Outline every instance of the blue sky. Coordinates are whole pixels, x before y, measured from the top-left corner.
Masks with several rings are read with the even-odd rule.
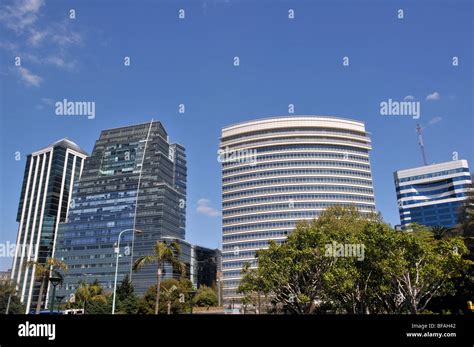
[[[470,1],[208,1],[61,1],[24,0],[15,2],[3,1],[0,12],[0,123],[1,128],[0,193],[0,243],[15,242],[17,230],[16,214],[26,155],[63,137],[69,137],[90,153],[101,129],[145,122],[152,118],[163,122],[172,140],[186,146],[188,162],[187,240],[209,247],[220,247],[221,232],[220,207],[221,202],[220,171],[217,155],[220,129],[229,124],[258,118],[288,114],[288,104],[295,104],[295,114],[333,115],[364,121],[373,141],[371,157],[377,208],[388,223],[399,224],[392,173],[396,170],[421,165],[422,161],[415,131],[417,121],[408,116],[380,116],[380,103],[389,99],[401,101],[409,95],[421,103],[421,119],[429,163],[451,160],[454,151],[474,165],[473,126],[473,5]],[[54,103],[65,98],[72,101],[95,101],[96,119],[79,116],[59,116],[55,114]],[[0,270],[11,267],[11,258],[0,257]],[[288,20],[288,9],[295,9],[295,19]],[[185,9],[185,19],[178,19],[178,9]],[[397,9],[404,9],[404,19],[397,19]],[[185,114],[178,113],[178,104],[185,104]],[[240,67],[232,65],[235,56],[240,57]],[[452,66],[453,55],[459,58],[459,66]],[[125,56],[131,57],[131,66],[124,66]],[[75,9],[76,19],[69,19],[70,9]],[[21,67],[14,66],[17,55],[21,58]],[[349,66],[342,66],[344,56],[349,57]],[[15,160],[16,150],[23,155],[20,161]]]

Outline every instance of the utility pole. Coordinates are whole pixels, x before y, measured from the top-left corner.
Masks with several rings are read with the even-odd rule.
[[[216,278],[217,284],[218,300],[218,305],[220,308],[221,304],[221,278],[220,271],[218,271],[217,274],[217,280]]]
[[[418,123],[416,129],[418,136],[418,143],[421,149],[424,165],[428,165],[424,148],[424,145],[422,135],[422,129]]]

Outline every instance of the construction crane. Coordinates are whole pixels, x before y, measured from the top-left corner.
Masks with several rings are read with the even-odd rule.
[[[426,155],[425,153],[423,140],[422,135],[422,129],[418,123],[416,129],[418,136],[418,143],[421,149],[424,165],[428,165],[427,162]]]

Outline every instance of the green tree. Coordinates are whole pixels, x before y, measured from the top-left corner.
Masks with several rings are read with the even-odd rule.
[[[0,314],[5,314],[8,304],[9,299],[10,301],[9,310],[8,314],[25,314],[25,309],[24,305],[20,302],[20,298],[16,294],[15,286],[9,281],[0,281]]]
[[[396,232],[383,222],[379,215],[363,215],[352,208],[332,207],[326,210],[316,221],[299,223],[296,228],[283,244],[270,243],[269,248],[258,252],[258,271],[247,269],[239,289],[242,293],[266,289],[277,311],[305,314],[318,312],[349,313],[419,313],[426,309],[429,302],[434,298],[449,294],[453,291],[453,280],[461,277],[464,271],[470,266],[470,262],[463,257],[468,251],[459,236],[436,240],[426,227],[413,225],[412,232]]]
[[[334,282],[337,277],[331,276],[331,270],[335,269],[338,262],[346,262],[348,261],[327,255],[327,246],[336,243],[356,243],[355,234],[363,229],[366,224],[379,222],[380,216],[372,215],[368,218],[359,214],[356,209],[337,206],[326,210],[318,219],[311,222],[305,221],[298,224],[296,228],[284,243],[280,245],[270,241],[269,248],[258,252],[259,277],[263,277],[266,286],[270,289],[274,304],[285,312],[302,314],[315,313],[318,307],[327,294],[328,283]],[[339,275],[345,274],[344,288],[351,287],[350,282],[346,280],[349,275],[355,276],[354,268],[339,266]],[[256,284],[257,289],[263,285]]]
[[[454,289],[452,279],[461,276],[462,272],[471,264],[461,257],[468,252],[462,239],[457,237],[441,240],[427,240],[426,236],[418,233],[398,233],[390,241],[390,249],[380,264],[381,269],[391,278],[392,291],[391,302],[401,308],[405,307],[411,314],[416,314],[425,309],[430,301],[434,298],[452,293]]]
[[[166,305],[160,305],[159,309],[161,314],[176,314],[188,312],[190,308],[190,298],[189,294],[193,287],[191,281],[185,278],[177,279],[166,279],[161,282],[161,301]],[[147,290],[143,297],[139,299],[138,308],[138,314],[154,314],[156,307],[156,285],[152,285]]]
[[[62,272],[67,271],[67,265],[63,262],[57,259],[51,258],[47,258],[44,264],[37,261],[30,261],[26,262],[25,267],[31,267],[34,272],[36,280],[40,281],[40,289],[37,303],[35,313],[39,315],[43,301],[44,291],[47,286],[50,275],[51,274],[55,275],[54,276],[62,278]]]
[[[154,254],[140,257],[134,262],[133,269],[136,271],[147,264],[153,263],[157,263],[157,282],[156,286],[155,309],[155,314],[159,314],[162,274],[164,265],[168,263],[175,269],[176,268],[180,270],[182,275],[184,275],[185,269],[185,264],[178,259],[181,250],[179,244],[175,241],[169,243],[158,241],[155,243]]]
[[[444,226],[440,225],[432,227],[430,231],[433,233],[433,237],[437,240],[440,240],[448,236],[450,229]]]
[[[252,269],[250,263],[246,262],[242,270],[242,274],[243,276],[239,284],[237,292],[244,295],[243,299],[244,309],[245,311],[248,304],[252,305],[256,307],[256,313],[258,314],[262,313],[262,296],[264,296],[263,300],[265,305],[263,306],[267,306],[267,295],[269,292],[269,286],[266,282],[264,277],[261,273],[261,267],[257,267],[256,269]],[[258,252],[257,257],[258,259]]]
[[[474,236],[474,191],[470,191],[467,199],[464,201],[459,210],[458,218],[458,222],[457,229],[461,231],[464,237],[468,237],[473,238]]]
[[[124,314],[136,314],[138,310],[138,301],[137,297],[134,292],[134,288],[131,282],[128,273],[117,288],[117,308],[116,312]]]
[[[341,236],[336,234],[330,235],[331,239],[339,244],[358,246],[362,252],[355,256],[334,257],[335,262],[323,275],[323,284],[321,300],[332,305],[322,305],[327,309],[337,312],[344,312],[356,314],[383,313],[387,311],[382,304],[384,298],[390,287],[390,281],[379,264],[385,257],[388,251],[389,244],[388,240],[395,234],[387,225],[378,220],[365,221],[360,230],[351,235]]]
[[[194,298],[194,305],[200,307],[214,307],[218,305],[218,299],[216,291],[213,289],[204,285],[201,285],[197,291],[197,292]]]
[[[69,306],[77,308],[80,307],[84,309],[85,313],[92,314],[110,314],[112,307],[112,297],[110,293],[105,293],[103,288],[100,284],[97,279],[91,283],[83,282],[85,281],[80,282],[79,286],[76,290],[75,295],[75,303]]]

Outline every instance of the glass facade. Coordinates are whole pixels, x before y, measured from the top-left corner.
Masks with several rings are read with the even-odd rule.
[[[156,283],[156,264],[147,265],[137,272],[132,272],[132,264],[140,256],[153,254],[154,246],[158,240],[185,239],[185,207],[182,203],[186,196],[186,160],[184,148],[180,146],[172,157],[172,148],[167,139],[167,134],[160,121],[142,124],[113,129],[104,130],[95,144],[91,157],[86,160],[81,180],[74,186],[72,204],[66,222],[61,226],[57,244],[57,257],[68,263],[69,269],[59,295],[70,295],[76,290],[81,281],[91,282],[97,280],[107,290],[112,290],[114,282],[116,255],[114,251],[120,232],[124,231],[120,240],[118,275],[119,282],[129,273],[137,294],[143,294],[149,286]],[[181,258],[190,263],[190,246],[183,242]],[[164,278],[174,276],[169,267],[165,267]],[[176,152],[179,153],[179,167],[176,163]],[[132,232],[137,229],[142,232]]]
[[[449,162],[425,166],[417,168],[398,171],[394,173],[394,177],[399,210],[402,228],[406,229],[410,223],[416,223],[428,226],[443,226],[449,228],[455,226],[458,220],[459,207],[467,197],[469,190],[472,189],[472,183],[467,161],[463,160]]]
[[[219,269],[219,264],[221,260],[221,254],[220,250],[216,249],[211,249],[195,245],[192,246],[191,265],[191,279],[195,287],[198,288],[202,285],[213,288],[216,284],[218,271]]]
[[[295,227],[298,221],[317,218],[325,208],[335,205],[354,206],[363,213],[375,213],[375,206],[369,155],[371,148],[371,141],[363,123],[351,120],[331,117],[307,116],[280,117],[247,122],[225,127],[222,131],[219,153],[219,159],[222,164],[222,182],[223,238],[222,267],[224,300],[238,299],[237,289],[244,264],[248,261],[254,268],[257,264],[255,257],[256,251],[267,247],[270,239],[282,244]]]
[[[49,257],[54,257],[54,249],[59,223],[64,222],[70,205],[71,193],[74,183],[79,180],[87,153],[81,149],[74,143],[67,139],[62,139],[41,150],[28,155],[25,170],[17,217],[19,224],[16,252],[12,269],[11,277],[16,286],[22,302],[26,305],[26,313],[35,309],[38,302],[41,282],[36,278],[36,266],[26,266],[27,262],[32,261],[44,264]],[[44,288],[41,308],[47,306],[48,288]]]

